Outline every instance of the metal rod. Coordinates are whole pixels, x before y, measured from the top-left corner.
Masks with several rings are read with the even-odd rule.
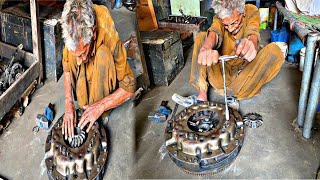
[[[225,67],[225,60],[222,60],[222,67],[223,73],[224,89],[224,94],[225,104],[226,112],[225,117],[226,115],[226,120],[229,121],[229,112],[227,102],[227,93],[226,82]]]
[[[278,9],[276,8],[275,12],[274,21],[274,25],[273,30],[277,30],[277,26],[278,16]]]
[[[231,56],[227,55],[223,56],[220,56],[218,59],[218,60],[223,61],[227,61],[231,60],[235,58],[238,58],[238,56],[236,55]],[[239,43],[237,45],[241,42],[239,40]]]
[[[314,121],[316,115],[317,107],[319,101],[320,91],[320,62],[318,61],[315,68],[312,80],[310,93],[309,98],[308,105],[306,113],[306,116],[303,129],[303,137],[307,139],[309,139],[311,136],[311,131]]]
[[[177,104],[176,102],[174,110],[171,117],[171,121],[173,119],[179,106],[178,102]]]
[[[314,61],[314,57],[316,44],[319,34],[320,33],[313,32],[308,34],[306,50],[306,54],[305,59],[304,68],[301,85],[300,95],[299,100],[298,114],[297,123],[301,128],[304,124],[305,114],[307,106],[308,97],[310,84],[311,77]]]
[[[304,23],[300,21],[296,18],[287,10],[282,6],[280,2],[276,2],[277,11],[278,13],[283,15],[285,19],[289,21],[291,25],[292,23],[293,25],[293,29],[297,34],[301,41],[304,42],[305,38],[308,34],[312,32],[307,28],[305,27]]]

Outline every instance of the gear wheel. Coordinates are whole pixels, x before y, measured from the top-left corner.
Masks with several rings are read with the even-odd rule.
[[[247,127],[252,128],[259,128],[263,123],[262,116],[260,114],[256,113],[249,113],[245,115],[244,114],[243,121],[244,119],[244,123]]]

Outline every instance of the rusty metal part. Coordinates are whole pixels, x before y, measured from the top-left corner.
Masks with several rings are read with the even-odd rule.
[[[12,59],[8,62],[9,63],[1,66],[4,66],[0,68],[0,95],[4,92],[21,76],[24,71],[24,69],[20,62],[17,62],[16,57],[18,53],[18,51],[22,49],[24,45],[20,44],[16,49],[14,53],[11,58]]]
[[[183,110],[172,119],[168,121],[167,127],[165,132],[166,146],[172,160],[183,170],[196,175],[204,175],[213,174],[221,171],[228,167],[236,158],[243,144],[245,129],[242,119],[239,113],[233,109],[229,109],[230,113],[230,119],[228,122],[225,118],[225,105],[212,102],[202,102],[191,106]]]
[[[46,141],[46,145],[45,149],[46,155],[45,164],[46,162],[48,176],[50,180],[57,179],[102,179],[105,171],[105,166],[107,158],[108,151],[107,150],[107,140],[106,133],[105,129],[96,122],[94,124],[92,128],[87,135],[86,130],[75,129],[75,135],[73,139],[69,141],[64,139],[62,132],[62,128],[63,116],[59,118],[59,119],[50,132],[48,136]],[[78,121],[82,114],[81,110],[76,112]]]
[[[243,118],[244,124],[248,127],[252,128],[256,128],[260,127],[263,123],[262,116],[260,114],[256,113],[250,113],[246,114]]]
[[[123,3],[123,4],[128,10],[133,11],[135,10],[136,6],[136,0],[124,0]]]

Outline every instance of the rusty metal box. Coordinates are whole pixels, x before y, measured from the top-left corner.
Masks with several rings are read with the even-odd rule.
[[[149,77],[151,81],[154,85],[164,85],[168,86],[172,82],[182,69],[184,65],[184,61],[182,44],[179,33],[175,32],[167,32],[153,31],[151,32],[141,32],[141,39],[143,46],[144,51],[148,69]]]
[[[58,21],[61,15],[61,10],[50,7],[39,7],[40,23],[40,28],[42,43],[44,70],[45,78],[58,81],[63,72],[62,63],[62,55],[64,44],[62,37],[62,33],[60,25]],[[8,7],[0,11],[0,30],[1,28],[0,39],[1,41],[11,45],[16,46],[22,43],[25,51],[32,52],[32,37],[31,24],[29,4],[21,3],[13,6]]]

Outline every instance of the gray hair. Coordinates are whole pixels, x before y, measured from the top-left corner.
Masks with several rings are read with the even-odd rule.
[[[91,0],[67,0],[64,7],[60,21],[61,24],[63,37],[65,42],[65,46],[70,50],[75,51],[78,45],[80,38],[83,38],[84,45],[88,44],[91,40],[93,36],[93,28],[95,24],[95,12],[93,8],[93,4]]]
[[[216,14],[217,12],[218,17],[221,19],[228,17],[229,17],[233,14],[233,10],[236,9],[237,9],[239,13],[243,13],[244,12],[245,4],[245,0],[213,0],[211,5],[215,12]]]

